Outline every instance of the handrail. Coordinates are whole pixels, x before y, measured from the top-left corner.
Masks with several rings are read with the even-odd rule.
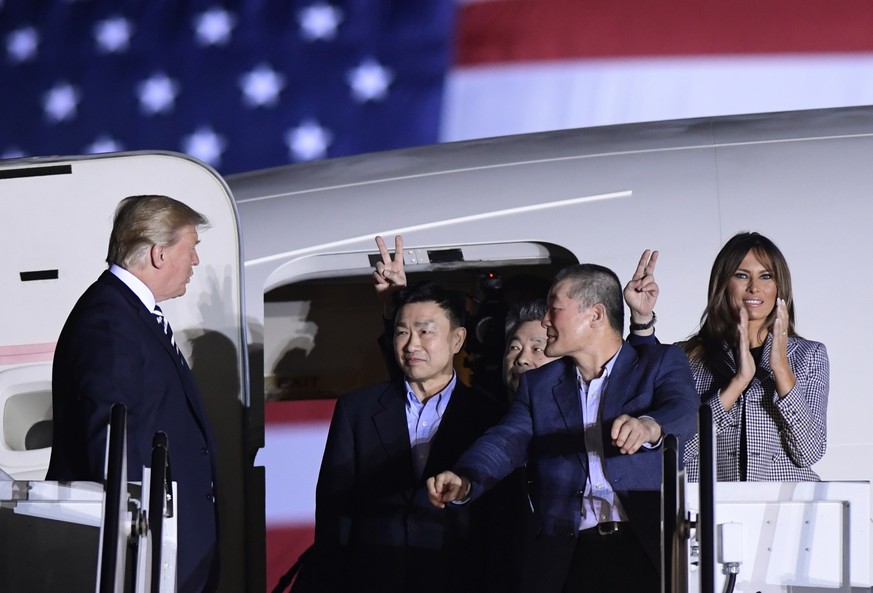
[[[99,593],[114,593],[123,590],[127,536],[121,532],[126,510],[127,494],[126,426],[127,412],[126,407],[120,403],[116,403],[111,407],[107,446],[106,477],[100,547],[100,556],[98,564],[97,589]]]
[[[715,450],[712,408],[706,404],[701,406],[699,413],[700,470],[699,475],[699,512],[697,522],[697,532],[700,545],[700,565],[701,593],[715,593]]]
[[[151,593],[160,593],[162,561],[162,547],[163,523],[164,517],[172,517],[172,485],[170,477],[168,446],[168,439],[166,433],[160,431],[155,433],[153,440],[150,471],[149,513],[148,522],[152,545],[151,550],[151,568],[150,589]]]

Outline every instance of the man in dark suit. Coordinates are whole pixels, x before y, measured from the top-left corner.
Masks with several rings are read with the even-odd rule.
[[[561,270],[550,289],[544,324],[548,338],[545,355],[563,358],[521,375],[517,397],[507,416],[464,453],[454,468],[427,480],[432,504],[441,508],[451,501],[473,502],[503,476],[527,463],[537,535],[529,553],[522,590],[540,593],[568,591],[659,591],[661,456],[658,447],[664,435],[674,433],[682,443],[695,433],[698,399],[685,355],[675,346],[652,345],[636,349],[622,340],[623,320],[622,288],[614,272],[598,265],[582,264]]]
[[[393,347],[404,378],[346,394],[338,400],[330,428],[316,492],[316,591],[325,592],[482,592],[497,584],[490,574],[512,578],[517,559],[519,532],[514,530],[525,510],[522,484],[513,489],[505,483],[476,504],[437,509],[428,502],[425,477],[453,466],[459,456],[482,432],[498,421],[503,408],[482,392],[476,392],[462,383],[453,369],[453,356],[459,352],[465,339],[463,296],[428,282],[400,290],[397,299]],[[496,568],[494,549],[504,549],[507,554]],[[500,584],[511,588],[511,580]]]
[[[153,435],[159,430],[167,434],[172,477],[177,483],[178,535],[177,580],[179,592],[214,591],[217,581],[215,483],[215,445],[193,377],[156,303],[183,295],[198,260],[196,248],[199,241],[197,229],[207,224],[206,218],[184,204],[166,196],[132,196],[121,201],[116,211],[106,260],[111,266],[84,293],[70,314],[58,340],[53,363],[53,445],[47,480],[104,480],[104,464],[109,410],[118,401],[127,407],[128,480],[141,481],[143,465],[149,465]]]

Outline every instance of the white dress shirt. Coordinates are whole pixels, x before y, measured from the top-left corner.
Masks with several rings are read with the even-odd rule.
[[[605,474],[603,464],[603,428],[600,416],[600,403],[608,385],[610,375],[618,355],[617,353],[608,361],[601,375],[586,384],[577,367],[577,375],[583,420],[585,445],[588,459],[588,479],[585,484],[579,530],[591,528],[602,522],[617,521],[627,521],[627,516]]]

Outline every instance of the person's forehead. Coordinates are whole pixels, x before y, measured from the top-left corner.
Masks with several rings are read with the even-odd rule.
[[[545,328],[542,325],[540,321],[523,321],[517,326],[512,338],[514,340],[524,341],[535,340],[545,340],[547,335]]]
[[[398,312],[398,322],[417,323],[448,321],[448,318],[444,310],[434,301],[426,301],[422,302],[408,303],[402,306]]]
[[[184,241],[194,242],[195,243],[199,242],[199,235],[197,230],[194,225],[184,225],[186,226],[179,227],[176,232],[176,236],[179,240]]]
[[[560,298],[567,298],[569,292],[569,288],[570,279],[564,279],[552,285],[549,291],[548,295],[549,299]]]
[[[755,250],[752,249],[747,252],[740,264],[740,268],[751,267],[761,268],[769,270],[772,266],[770,259],[765,255],[758,254]]]

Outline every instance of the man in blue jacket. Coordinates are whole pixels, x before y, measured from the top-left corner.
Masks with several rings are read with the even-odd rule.
[[[611,270],[594,264],[579,264],[560,271],[550,289],[544,325],[548,338],[545,355],[562,359],[522,374],[516,399],[506,417],[473,444],[450,470],[428,479],[429,498],[438,507],[472,501],[513,470],[527,463],[537,533],[524,570],[523,590],[541,593],[569,591],[659,591],[661,455],[659,448],[665,434],[675,434],[682,444],[694,434],[699,403],[686,358],[678,347],[655,344],[635,348],[622,340],[624,314],[621,283]]]

